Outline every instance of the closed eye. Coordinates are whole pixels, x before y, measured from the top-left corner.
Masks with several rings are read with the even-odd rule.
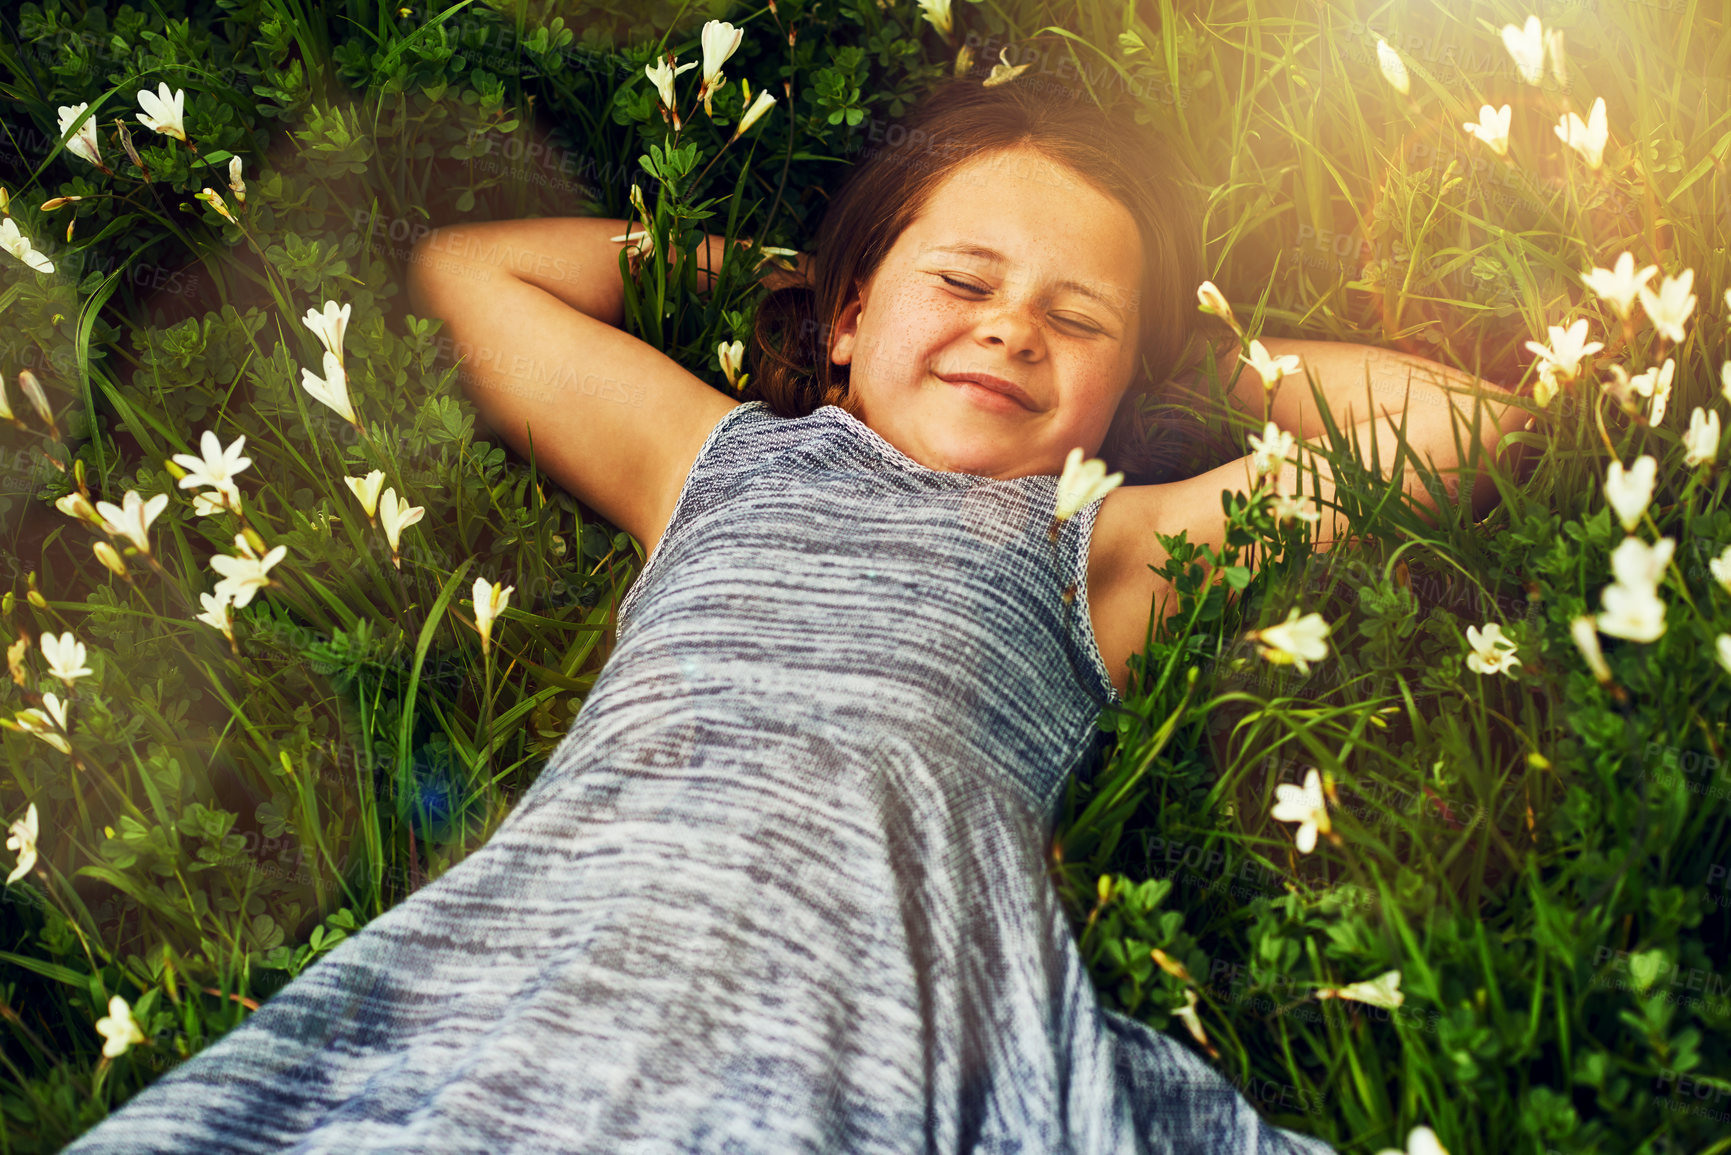
[[[1099,328],[1079,319],[1064,317],[1055,317],[1054,319],[1079,329],[1086,333],[1097,334],[1104,332]],[[952,287],[982,294],[990,291],[983,287],[959,281],[944,274],[938,274],[945,283]]]
[[[964,289],[976,292],[985,292],[985,288],[956,280],[944,274],[939,274],[940,277],[946,284],[956,288]]]

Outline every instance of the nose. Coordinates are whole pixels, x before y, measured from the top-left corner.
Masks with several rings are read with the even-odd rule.
[[[977,340],[984,346],[1002,348],[1014,359],[1037,359],[1043,354],[1044,340],[1038,306],[1032,302],[1022,301],[1003,295],[998,298],[996,305],[980,322],[976,331]]]

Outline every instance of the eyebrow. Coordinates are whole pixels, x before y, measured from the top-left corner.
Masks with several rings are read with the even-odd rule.
[[[937,253],[946,253],[976,257],[998,263],[1006,263],[1007,259],[1003,253],[979,242],[970,241],[936,248],[927,251]],[[1074,291],[1099,303],[1113,312],[1121,318],[1127,317],[1127,310],[1096,290],[1081,282],[1067,279],[1056,282],[1057,287]]]

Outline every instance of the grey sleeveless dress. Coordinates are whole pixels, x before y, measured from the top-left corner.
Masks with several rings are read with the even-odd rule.
[[[1057,477],[997,480],[924,468],[838,406],[786,420],[754,401],[728,411],[700,450],[663,538],[621,605],[617,647],[557,752],[487,844],[335,948],[233,1030],[150,1085],[66,1150],[82,1155],[149,1152],[454,1153],[1146,1153],[1328,1155],[1328,1144],[1265,1124],[1247,1099],[1186,1045],[1099,1005],[1049,877],[1045,854],[1064,779],[1098,752],[1097,712],[1116,697],[1088,622],[1084,571],[1097,500],[1048,537]]]

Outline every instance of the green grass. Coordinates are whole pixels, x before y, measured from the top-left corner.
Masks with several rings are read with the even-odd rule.
[[[40,815],[39,863],[0,902],[0,1152],[55,1151],[393,903],[482,844],[560,740],[607,655],[607,618],[643,560],[634,543],[478,431],[436,322],[410,316],[400,287],[408,245],[439,224],[532,215],[624,215],[634,179],[655,206],[659,245],[692,247],[704,229],[795,248],[808,243],[843,160],[974,45],[982,69],[1006,42],[1029,80],[1134,94],[1206,184],[1208,267],[1253,335],[1321,337],[1405,349],[1510,386],[1532,381],[1526,342],[1582,316],[1605,346],[1516,439],[1528,458],[1484,521],[1446,501],[1432,525],[1391,485],[1331,455],[1356,545],[1321,554],[1240,500],[1223,584],[1203,585],[1193,545],[1167,541],[1181,605],[1147,649],[1103,760],[1074,781],[1054,835],[1053,872],[1103,1000],[1178,1036],[1189,991],[1220,1067],[1267,1116],[1359,1155],[1401,1145],[1423,1123],[1453,1152],[1731,1152],[1731,674],[1714,659],[1714,637],[1731,632],[1731,593],[1708,566],[1731,542],[1727,459],[1690,469],[1681,437],[1696,406],[1726,417],[1731,38],[1714,4],[1603,1],[1540,10],[1565,36],[1568,86],[1523,84],[1498,33],[1529,10],[1505,5],[957,3],[950,45],[904,1],[887,6],[463,3],[444,8],[226,0],[134,9],[71,2],[29,6],[0,24],[0,128],[11,217],[58,267],[43,275],[0,253],[0,370],[21,425],[0,425],[5,634],[31,639],[22,681],[0,684],[0,718],[69,696],[71,756],[26,733],[1,731],[0,816]],[[1660,590],[1668,628],[1655,642],[1603,639],[1612,681],[1597,683],[1570,637],[1570,620],[1597,610],[1622,530],[1603,497],[1607,464],[1654,456],[1658,483],[1637,537],[1677,542]],[[747,30],[728,75],[795,92],[741,143],[720,150],[743,103],[735,82],[679,138],[695,149],[671,189],[637,165],[667,135],[641,69],[663,46],[694,60],[700,25],[713,16]],[[642,274],[627,327],[723,388],[716,343],[749,335],[756,278],[730,275],[708,294]],[[1627,251],[1673,275],[1692,268],[1698,301],[1680,344],[1660,339],[1639,310],[1627,334],[1579,276]],[[246,438],[245,517],[198,515],[163,463],[209,430]],[[81,482],[93,500],[171,494],[124,580],[97,564],[98,533],[52,507]],[[242,527],[288,552],[226,638],[192,618]],[[344,355],[365,438],[300,388],[322,351],[300,316],[330,298],[353,306]],[[1305,674],[1266,662],[1245,636],[1296,608],[1331,622],[1330,655]],[[341,480],[376,469],[426,517],[402,533],[400,568]],[[1300,855],[1274,796],[1314,766],[1332,780],[1331,838]],[[1668,414],[1654,427],[1601,395],[1613,363],[1635,372],[1675,359]],[[1611,137],[1598,171],[1558,140],[1551,126],[1605,97]],[[96,103],[107,175],[58,147],[57,106]],[[189,147],[137,124],[134,92],[184,87]],[[87,645],[93,673],[68,690],[47,674],[37,636],[67,629]],[[1494,621],[1519,648],[1514,676],[1468,670],[1465,629]],[[484,661],[469,596],[476,576],[516,585]],[[118,993],[151,1041],[105,1060],[95,1025]],[[1482,103],[1513,106],[1508,159],[1461,131]],[[1248,423],[1215,406],[1175,449],[1241,444]],[[1315,995],[1392,971],[1402,974],[1398,1009]],[[1399,50],[1411,79],[1404,97],[1378,71],[1376,37]],[[44,384],[60,439],[20,396],[24,368]],[[223,194],[240,227],[192,197],[207,184]],[[243,157],[246,207],[226,189],[229,155]],[[128,160],[112,125],[120,118],[151,179]]]

